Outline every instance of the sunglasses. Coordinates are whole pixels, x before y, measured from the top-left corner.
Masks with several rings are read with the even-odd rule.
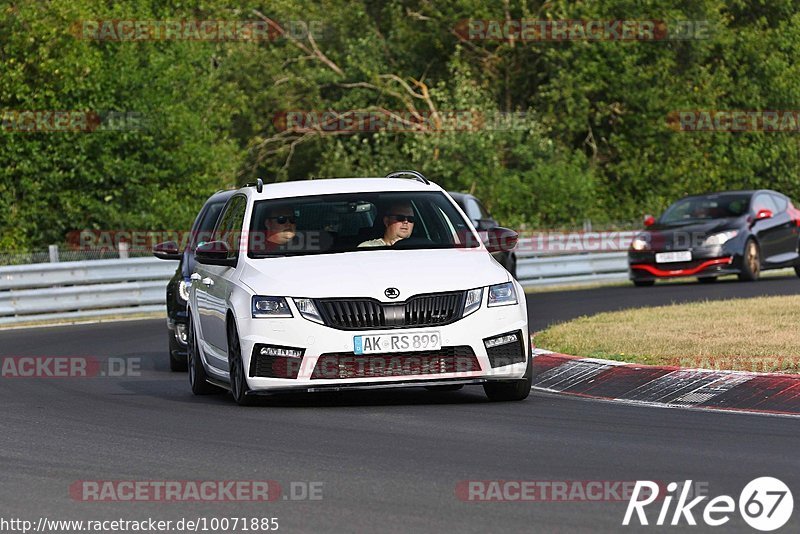
[[[291,216],[279,215],[281,216],[268,217],[266,218],[270,220],[274,220],[279,224],[284,224],[288,223],[291,224],[295,224],[296,222],[296,217],[292,216]]]
[[[415,216],[406,215],[398,214],[388,214],[388,216],[394,219],[398,222],[404,222],[415,223]]]

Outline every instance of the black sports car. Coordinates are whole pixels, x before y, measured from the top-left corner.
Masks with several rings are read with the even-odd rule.
[[[194,222],[185,247],[182,252],[177,242],[172,241],[156,245],[153,249],[153,253],[157,258],[180,261],[175,273],[167,285],[166,294],[170,370],[175,371],[187,371],[187,314],[186,309],[191,275],[194,271],[195,261],[195,249],[201,242],[209,240],[222,208],[235,191],[219,191],[211,196],[204,204]]]
[[[500,226],[496,220],[491,216],[483,205],[477,198],[470,194],[454,192],[448,192],[448,193],[469,218],[477,230],[481,232]],[[516,255],[513,251],[494,252],[492,255],[512,276],[516,278],[516,266],[517,260]]]
[[[800,210],[796,209],[788,197],[772,190],[736,191],[686,197],[670,206],[658,220],[648,216],[645,220],[646,229],[634,238],[628,251],[629,277],[637,287],[651,285],[658,279],[665,278],[695,276],[702,282],[714,282],[720,275],[737,274],[740,280],[750,281],[758,279],[761,270],[793,267],[800,277],[800,257],[798,250],[800,239]]]

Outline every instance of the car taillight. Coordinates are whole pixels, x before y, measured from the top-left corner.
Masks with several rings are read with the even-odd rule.
[[[800,210],[796,209],[790,202],[788,212],[793,221],[795,222],[796,226],[800,227]]]

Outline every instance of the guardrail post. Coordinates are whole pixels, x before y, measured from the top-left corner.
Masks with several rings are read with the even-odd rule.
[[[120,241],[119,244],[119,255],[120,259],[128,259],[129,257],[129,244],[125,241]]]
[[[49,261],[52,263],[58,263],[59,261],[59,250],[58,245],[49,245]]]

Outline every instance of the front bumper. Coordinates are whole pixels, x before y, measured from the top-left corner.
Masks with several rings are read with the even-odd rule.
[[[531,350],[524,300],[516,305],[488,308],[484,302],[478,311],[453,323],[441,326],[378,330],[340,330],[309,321],[301,317],[292,304],[293,319],[264,319],[238,318],[242,357],[249,387],[255,394],[291,390],[372,389],[384,387],[405,387],[475,383],[523,379]],[[441,350],[354,355],[354,335],[387,335],[437,330],[441,337]],[[264,345],[302,351],[302,358],[266,356],[260,352]],[[486,349],[485,340],[516,334],[516,340]]]
[[[706,277],[740,273],[741,258],[731,250],[722,246],[691,248],[692,260],[687,262],[657,263],[655,259],[657,253],[667,251],[635,251],[631,250],[628,252],[629,276],[630,280],[638,281],[685,277]]]

